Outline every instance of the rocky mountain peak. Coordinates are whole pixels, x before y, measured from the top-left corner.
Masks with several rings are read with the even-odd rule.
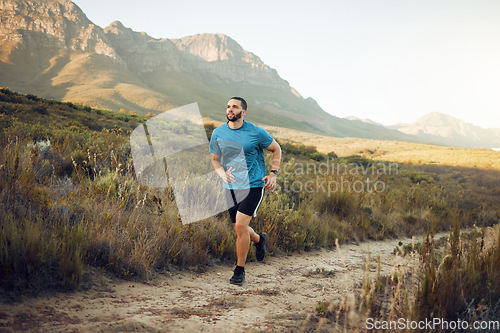
[[[253,106],[249,120],[274,125],[286,123],[293,128],[329,133],[336,125],[333,118],[321,109],[313,99],[305,99],[255,54],[246,50],[232,38],[223,34],[200,34],[177,39],[153,38],[144,32],[136,32],[116,20],[103,29],[90,21],[77,5],[68,0],[0,0],[0,77],[2,84],[20,92],[31,93],[46,97],[112,109],[124,108],[144,114],[155,113],[177,106],[197,101],[207,117],[217,120],[225,120],[219,109],[227,97],[236,94],[244,95]]]
[[[464,125],[466,124],[462,121],[458,119],[448,115],[442,113],[436,112],[431,112],[418,119],[415,124],[420,124],[426,126],[441,126],[460,125]]]
[[[254,61],[261,62],[259,58],[249,52],[246,52],[238,43],[228,36],[223,34],[218,33],[216,34],[199,34],[185,37],[180,39],[172,40],[179,50],[182,51],[187,52],[204,60],[209,62],[218,61],[223,61],[236,58],[249,60],[253,58]]]
[[[409,124],[399,124],[390,127],[396,129],[404,133],[417,136],[430,141],[452,146],[473,147],[498,147],[500,144],[500,129],[484,129],[449,115],[437,112],[432,112],[423,116],[413,123]]]
[[[105,28],[103,29],[106,34],[108,35],[119,36],[126,39],[134,38],[137,39],[137,35],[141,37],[139,38],[145,41],[152,40],[155,39],[144,32],[137,32],[131,29],[126,27],[119,21],[114,21]]]
[[[110,31],[111,31],[117,34],[123,33],[125,31],[132,31],[132,29],[128,28],[125,27],[120,21],[116,20],[111,23],[105,28],[104,29],[105,32]]]
[[[45,19],[49,18],[55,20],[66,18],[76,22],[81,21],[83,24],[87,25],[91,23],[79,7],[69,0],[0,0],[0,8],[15,15],[20,15],[27,19],[32,23],[31,27],[35,27],[40,23],[40,19]]]
[[[182,68],[193,73],[199,71],[208,72],[219,77],[222,81],[243,82],[260,85],[271,86],[290,93],[292,89],[287,81],[283,80],[274,69],[266,65],[259,57],[252,53],[243,49],[235,40],[224,34],[219,33],[215,34],[199,34],[171,40],[179,51],[181,52],[184,59],[188,60],[189,67]]]
[[[91,22],[78,6],[68,0],[0,0],[0,20],[1,24],[0,37],[0,42],[10,44],[10,52],[13,52],[20,47],[35,50],[41,47],[47,49],[66,49],[74,51],[89,51],[108,56],[120,62],[119,58],[107,41],[102,29]]]

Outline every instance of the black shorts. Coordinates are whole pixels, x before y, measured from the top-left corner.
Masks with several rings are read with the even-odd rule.
[[[241,190],[226,190],[226,201],[229,208],[228,211],[230,215],[232,223],[236,223],[236,215],[238,211],[247,215],[255,217],[260,204],[263,198],[264,190],[263,186],[257,188],[253,188]]]

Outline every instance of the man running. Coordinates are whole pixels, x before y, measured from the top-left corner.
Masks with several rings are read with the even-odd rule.
[[[268,238],[267,233],[256,233],[249,225],[251,218],[255,216],[263,197],[264,189],[273,191],[276,187],[276,180],[281,160],[281,149],[279,145],[267,131],[243,119],[248,109],[246,101],[240,97],[232,97],[227,104],[226,114],[228,122],[213,131],[210,142],[210,150],[212,157],[212,164],[218,175],[222,178],[230,215],[237,237],[236,243],[237,265],[229,282],[238,285],[242,285],[245,279],[245,272],[244,268],[251,241],[256,244],[256,257],[258,261],[262,261],[266,254],[266,245]],[[263,148],[272,152],[272,160],[271,171],[267,175],[264,157]]]

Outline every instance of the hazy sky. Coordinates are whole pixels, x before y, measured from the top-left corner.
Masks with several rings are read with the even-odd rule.
[[[435,111],[448,114],[479,126],[500,128],[500,1],[496,0],[385,0],[347,0],[227,1],[77,0],[73,0],[95,24],[104,27],[116,19],[135,31],[143,31],[156,38],[176,38],[199,33],[223,33],[234,39],[245,49],[254,53],[273,68],[305,97],[313,97],[325,111],[340,117],[354,115],[360,118],[368,118],[386,125],[412,122],[429,112]]]

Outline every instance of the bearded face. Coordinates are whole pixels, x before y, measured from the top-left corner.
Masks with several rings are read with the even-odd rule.
[[[227,103],[226,116],[228,121],[235,122],[240,119],[241,119],[243,110],[240,100],[232,99]]]
[[[242,111],[238,112],[240,113],[234,113],[230,112],[225,116],[227,116],[227,120],[233,122],[234,122],[241,118],[242,114]]]

